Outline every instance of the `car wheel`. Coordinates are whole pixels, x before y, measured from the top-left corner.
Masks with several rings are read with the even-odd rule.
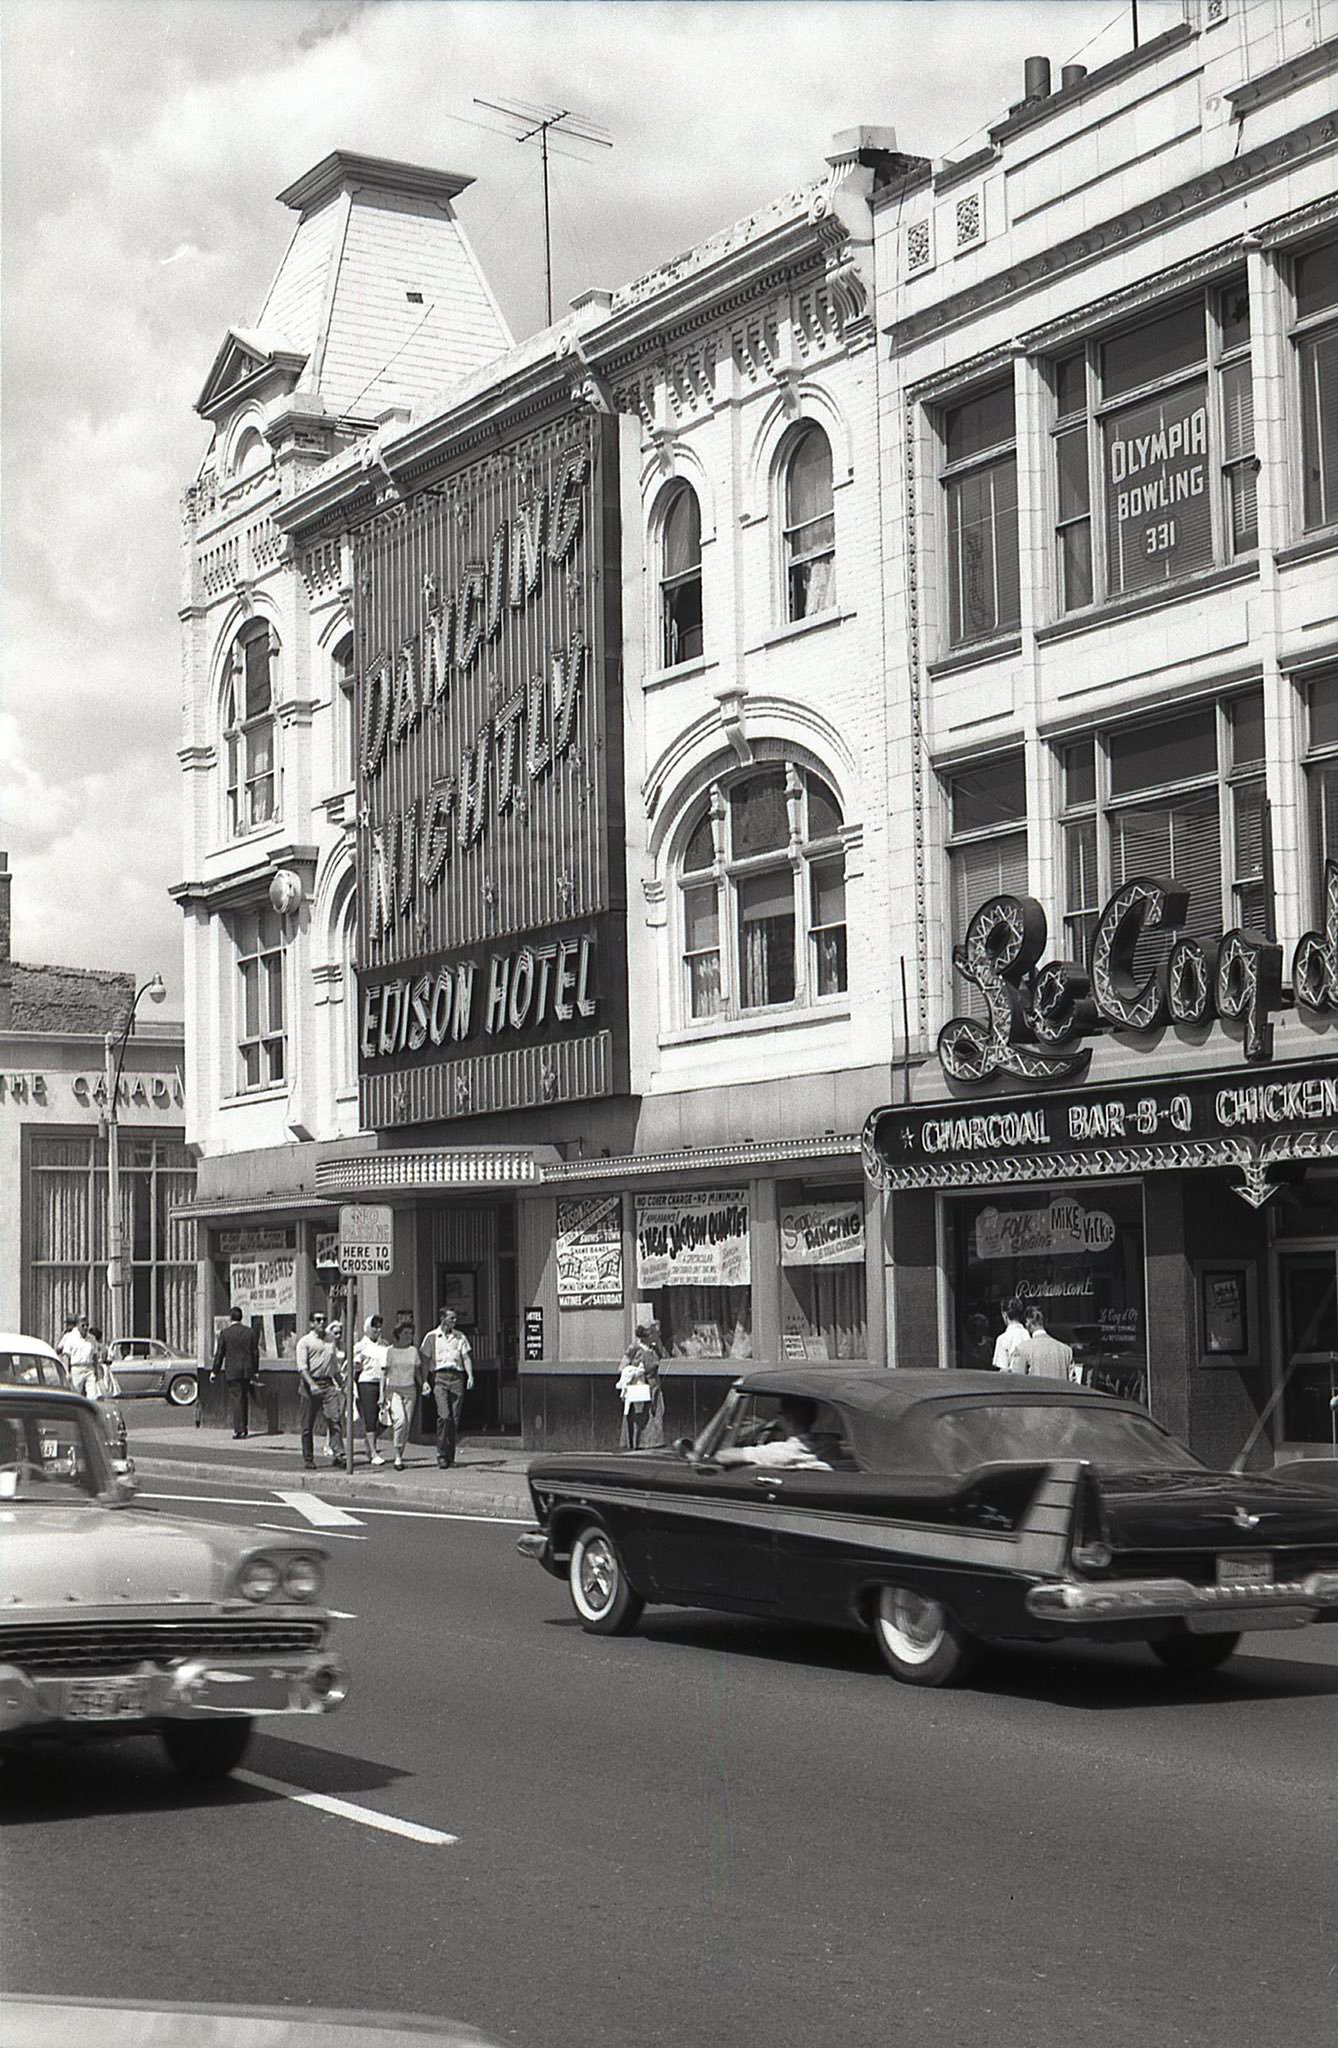
[[[644,1602],[631,1586],[620,1555],[611,1535],[599,1524],[587,1523],[579,1530],[572,1547],[568,1577],[570,1597],[583,1628],[592,1633],[615,1635],[627,1633],[634,1629],[644,1609]]]
[[[226,1776],[241,1762],[251,1739],[253,1724],[251,1718],[239,1716],[213,1721],[168,1723],[161,1731],[163,1744],[170,1762],[180,1775],[192,1781],[216,1780]]]
[[[1239,1645],[1241,1632],[1218,1632],[1198,1634],[1186,1632],[1166,1636],[1150,1644],[1153,1653],[1168,1670],[1178,1675],[1188,1676],[1206,1674],[1216,1670],[1229,1659]]]
[[[942,1687],[962,1682],[978,1658],[978,1646],[940,1602],[902,1587],[888,1586],[879,1592],[874,1618],[874,1634],[881,1654],[892,1675],[902,1682],[923,1687]]]
[[[172,1406],[187,1406],[193,1404],[198,1396],[198,1381],[195,1373],[179,1373],[172,1376],[168,1384],[166,1398]]]

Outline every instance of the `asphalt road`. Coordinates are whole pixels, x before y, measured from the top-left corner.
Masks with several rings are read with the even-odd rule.
[[[862,1639],[674,1610],[653,1611],[629,1639],[588,1638],[571,1620],[564,1589],[514,1553],[514,1526],[367,1510],[331,1531],[331,1588],[356,1688],[341,1714],[271,1726],[247,1759],[252,1781],[201,1794],[178,1784],[147,1740],[0,1773],[0,1981],[11,1991],[413,2010],[448,2015],[530,2048],[1274,2048],[1332,2048],[1338,1975],[1334,1925],[1338,1630],[1261,1637],[1218,1678],[1186,1685],[1138,1651],[1031,1651],[993,1658],[970,1690],[926,1695],[895,1685]],[[193,1513],[300,1525],[299,1510],[262,1491],[153,1481],[145,1493],[211,1494]],[[333,1796],[333,1809],[298,1803],[302,1792]]]

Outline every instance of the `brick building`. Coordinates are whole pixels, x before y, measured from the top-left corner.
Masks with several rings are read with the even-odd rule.
[[[0,853],[0,1328],[53,1339],[67,1315],[85,1310],[105,1334],[157,1337],[193,1353],[196,1332],[194,1235],[168,1213],[193,1192],[194,1172],[183,1134],[182,1026],[139,1019],[126,1047],[119,1096],[122,1208],[130,1257],[128,1302],[134,1330],[113,1331],[107,1276],[106,1036],[119,1045],[136,993],[133,975],[14,961],[10,952],[12,874]]]

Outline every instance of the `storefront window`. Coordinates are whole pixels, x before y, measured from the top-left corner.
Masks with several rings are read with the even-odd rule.
[[[780,1185],[781,1305],[781,1359],[807,1362],[867,1358],[864,1199],[859,1185],[835,1187],[794,1182]]]
[[[1072,1189],[982,1193],[946,1199],[947,1255],[952,1304],[950,1361],[959,1368],[990,1368],[1006,1301],[1035,1302],[1044,1312],[1049,1333],[1071,1346],[1086,1383],[1139,1399],[1147,1399],[1147,1348],[1144,1289],[1144,1238],[1141,1192],[1136,1186],[1095,1184]]]
[[[724,1189],[667,1193],[637,1197],[637,1298],[650,1301],[668,1354],[682,1358],[748,1359],[752,1356],[750,1228],[749,1197],[745,1189]]]
[[[85,1312],[109,1339],[114,1334],[157,1338],[190,1355],[195,1349],[196,1277],[193,1222],[173,1220],[171,1208],[192,1198],[195,1185],[194,1161],[184,1145],[160,1137],[124,1136],[121,1143],[120,1180],[123,1240],[129,1248],[129,1329],[113,1333],[107,1273],[107,1167],[105,1142],[88,1132],[66,1137],[33,1135],[30,1152],[31,1254],[27,1320],[33,1335],[58,1335],[66,1315]]]

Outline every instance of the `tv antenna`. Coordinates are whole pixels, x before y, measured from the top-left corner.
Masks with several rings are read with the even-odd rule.
[[[476,97],[473,103],[499,113],[517,125],[518,132],[511,130],[493,131],[511,134],[514,140],[521,143],[539,141],[542,169],[546,325],[551,325],[553,318],[549,163],[550,131],[596,147],[613,148],[613,141],[607,131],[564,108],[516,101],[497,103]],[[577,161],[589,161],[573,152],[553,148],[552,155],[573,155]]]

